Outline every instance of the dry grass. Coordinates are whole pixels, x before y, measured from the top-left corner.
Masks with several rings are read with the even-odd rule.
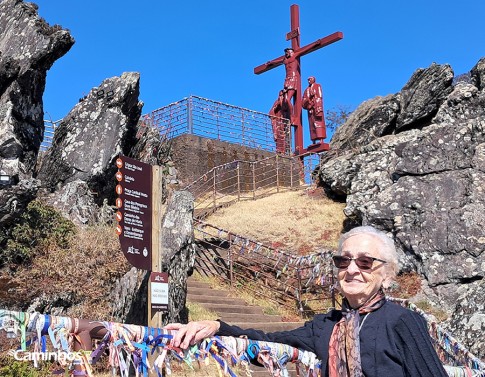
[[[29,302],[36,297],[45,297],[47,302],[60,293],[68,296],[73,301],[80,304],[70,308],[66,314],[73,317],[111,320],[111,313],[110,304],[106,298],[110,286],[131,268],[121,252],[118,238],[113,227],[107,226],[95,226],[97,227],[79,228],[68,249],[63,249],[54,245],[50,245],[28,265],[22,265],[16,270],[12,280],[14,287],[11,296],[16,297],[21,297],[23,302]]]
[[[306,254],[319,251],[320,248],[329,249],[336,248],[345,217],[343,211],[344,203],[336,203],[325,197],[322,193],[315,190],[308,191],[290,191],[273,195],[253,201],[249,200],[236,203],[226,208],[221,209],[207,218],[205,221],[220,228],[226,229],[232,232],[264,243],[274,247],[283,249],[300,254]]]
[[[194,302],[188,302],[187,301],[186,306],[189,312],[189,321],[210,320],[215,320],[219,318],[218,314],[205,308],[199,304]]]

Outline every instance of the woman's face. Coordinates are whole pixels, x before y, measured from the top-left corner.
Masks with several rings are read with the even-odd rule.
[[[374,261],[371,269],[367,270],[361,270],[356,264],[354,260],[350,264],[347,268],[338,270],[338,279],[342,292],[353,308],[358,308],[380,289],[385,278],[386,274],[384,263],[379,261]],[[350,237],[343,243],[341,255],[353,258],[364,256],[372,257],[386,260],[384,256],[380,255],[379,249],[380,243],[379,239],[371,235],[365,234],[359,234]]]

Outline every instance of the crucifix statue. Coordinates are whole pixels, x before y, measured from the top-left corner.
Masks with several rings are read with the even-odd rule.
[[[295,154],[299,155],[307,152],[303,147],[302,112],[302,99],[301,80],[300,57],[333,43],[343,39],[343,32],[336,32],[302,47],[300,45],[299,9],[298,5],[291,5],[290,10],[291,31],[286,36],[286,40],[291,40],[291,48],[286,48],[284,54],[253,69],[255,74],[259,74],[268,71],[281,65],[285,65],[286,76],[283,89],[289,106],[291,124],[295,129],[294,134]],[[329,146],[324,147],[323,142],[320,149],[327,150]]]

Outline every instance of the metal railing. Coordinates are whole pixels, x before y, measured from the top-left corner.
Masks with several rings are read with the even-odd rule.
[[[40,148],[41,151],[46,151],[52,144],[55,131],[55,130],[59,125],[62,119],[56,121],[48,120],[44,120],[44,136]]]
[[[319,312],[325,312],[336,304],[333,292],[334,278],[331,255],[332,251],[328,250],[306,256],[297,256],[285,251],[279,250],[196,219],[194,223],[194,230],[197,248],[197,256],[195,260],[195,268],[201,275],[215,277],[232,286],[243,287],[257,297],[273,302],[290,310],[296,310],[303,317],[307,317]]]
[[[299,256],[278,250],[202,221],[206,217],[219,209],[238,201],[253,200],[283,191],[300,189],[305,169],[300,158],[276,155],[257,161],[235,161],[215,167],[185,188],[194,195],[195,241],[197,246],[196,269],[202,275],[217,277],[232,286],[236,285],[290,310],[296,309],[303,318],[336,306],[333,289],[332,251],[304,256]]]
[[[167,134],[169,139],[185,134],[191,134],[206,138],[215,139],[226,142],[272,152],[276,151],[275,136],[273,132],[273,123],[278,122],[287,126],[277,128],[277,138],[285,140],[285,151],[279,151],[284,154],[290,154],[291,147],[290,142],[290,121],[285,119],[274,117],[267,114],[195,96],[190,96],[153,111],[143,116],[141,121],[147,125],[158,128],[162,134]]]
[[[194,205],[197,218],[203,218],[218,209],[238,201],[251,200],[279,192],[290,190],[299,189],[301,185],[302,170],[301,159],[276,155],[257,161],[245,161],[237,160],[213,168],[184,189],[192,193],[195,199]]]

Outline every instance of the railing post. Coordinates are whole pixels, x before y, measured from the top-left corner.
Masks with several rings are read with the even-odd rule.
[[[193,122],[192,103],[192,97],[190,96],[187,101],[187,130],[188,134],[193,134]]]
[[[213,207],[215,211],[216,209],[216,169],[214,169],[213,172]]]
[[[335,280],[333,272],[332,271],[331,278],[331,297],[332,307],[334,310],[336,306],[335,289]]]
[[[255,163],[253,162],[251,162],[252,166],[252,173],[253,189],[253,200],[255,200],[256,185],[255,174]]]
[[[297,271],[297,294],[299,309],[301,313],[301,316],[303,316],[304,310],[302,302],[302,296],[301,281],[300,268],[298,268]]]
[[[241,135],[242,145],[248,146],[246,145],[248,145],[245,141],[245,122],[244,113],[245,112],[241,111],[241,128],[242,126]]]
[[[234,283],[233,266],[233,258],[231,248],[230,246],[228,249],[229,264],[230,278],[230,286],[233,287]]]
[[[293,158],[291,158],[290,161],[290,189],[293,189]]]
[[[238,201],[240,201],[240,163],[238,160],[237,165],[237,189]]]
[[[279,194],[279,156],[277,153],[276,158],[276,177],[277,191]]]

